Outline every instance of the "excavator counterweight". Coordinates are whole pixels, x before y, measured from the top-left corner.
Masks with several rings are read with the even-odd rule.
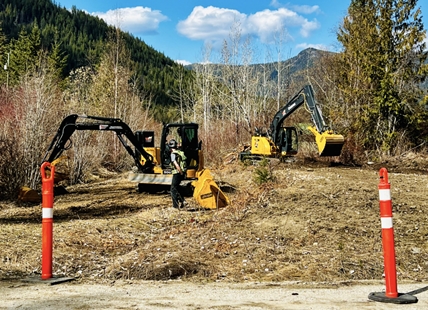
[[[319,106],[315,101],[312,86],[306,85],[285,105],[275,114],[269,130],[265,135],[261,135],[259,130],[256,130],[256,134],[252,137],[251,149],[240,153],[240,160],[251,159],[257,159],[263,157],[277,157],[281,158],[295,156],[298,151],[298,137],[296,128],[291,126],[287,127],[283,126],[284,121],[301,106],[304,104],[311,116],[314,126],[307,127],[315,136],[315,141],[317,145],[319,156],[340,156],[344,141],[344,136],[335,133],[326,125]]]
[[[211,175],[201,172],[210,170],[204,169],[204,161],[202,149],[202,142],[198,140],[198,123],[173,123],[164,125],[160,142],[160,146],[155,146],[154,131],[138,131],[134,133],[125,122],[118,118],[111,118],[71,114],[63,119],[42,161],[51,163],[58,159],[64,151],[71,146],[71,137],[75,130],[113,131],[124,147],[134,160],[137,170],[130,173],[129,180],[138,183],[138,191],[143,192],[159,191],[164,186],[170,186],[172,179],[172,171],[170,163],[170,150],[166,141],[172,138],[179,142],[179,147],[186,156],[187,171],[186,180],[196,180],[203,176],[202,182],[194,182],[194,196],[198,202],[203,201],[205,205],[214,206],[226,206],[229,200],[219,201],[220,197],[225,197],[212,178],[206,177]],[[209,180],[209,187],[206,186],[205,180]],[[207,190],[212,191],[212,195],[207,195]],[[205,197],[198,197],[199,193]]]

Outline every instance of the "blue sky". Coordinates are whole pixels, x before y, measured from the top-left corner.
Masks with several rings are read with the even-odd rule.
[[[250,35],[255,50],[259,51],[254,58],[266,59],[267,50],[276,48],[280,45],[274,42],[281,30],[285,38],[281,46],[285,59],[292,57],[305,48],[310,47],[332,51],[336,51],[338,47],[336,39],[335,31],[343,18],[346,14],[350,1],[338,0],[259,0],[255,1],[247,0],[123,0],[104,0],[100,1],[80,0],[54,0],[57,4],[68,9],[74,6],[79,9],[100,17],[110,24],[115,25],[141,39],[156,50],[161,52],[172,59],[185,64],[204,61],[204,46],[210,46],[214,56],[220,50],[222,42],[229,36],[231,27],[238,21],[243,35]],[[417,4],[421,6],[425,29],[428,25],[428,1],[422,0]]]

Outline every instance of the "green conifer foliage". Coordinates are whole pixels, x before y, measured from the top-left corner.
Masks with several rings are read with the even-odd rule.
[[[418,133],[418,129],[423,118],[421,83],[426,79],[427,69],[426,59],[427,55],[424,39],[426,35],[422,22],[420,8],[417,7],[417,0],[353,0],[338,32],[338,40],[343,46],[343,52],[340,57],[341,77],[338,81],[338,85],[343,91],[346,103],[350,106],[356,117],[353,123],[353,130],[363,132],[363,144],[368,149],[375,149],[380,154],[390,155],[401,151],[405,144],[412,146],[421,142],[421,137]]]
[[[8,61],[8,54],[9,50],[7,45],[6,42],[6,38],[1,27],[0,28],[0,84],[4,84],[7,83],[7,79]]]

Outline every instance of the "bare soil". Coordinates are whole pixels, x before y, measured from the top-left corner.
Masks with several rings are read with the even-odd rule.
[[[229,196],[231,203],[228,207],[217,210],[199,210],[193,198],[187,198],[189,209],[179,210],[172,208],[171,199],[167,190],[156,194],[138,193],[135,183],[127,181],[127,174],[106,173],[95,177],[91,183],[66,187],[67,194],[55,196],[54,205],[54,250],[53,275],[72,277],[80,286],[111,285],[119,281],[159,283],[159,287],[172,280],[190,285],[238,285],[277,283],[312,283],[316,287],[336,288],[340,285],[360,284],[366,281],[383,281],[383,258],[378,196],[379,168],[384,167],[388,169],[393,205],[393,215],[398,283],[428,284],[428,199],[428,158],[422,155],[408,154],[382,163],[372,163],[357,168],[321,161],[272,162],[270,167],[275,179],[259,186],[253,182],[256,166],[247,166],[234,162],[212,170],[216,181]],[[41,273],[41,204],[0,202],[0,278],[3,287],[17,287],[16,281],[27,278],[39,278]]]

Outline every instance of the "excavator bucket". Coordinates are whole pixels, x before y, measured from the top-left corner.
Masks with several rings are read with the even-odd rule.
[[[18,199],[19,200],[25,202],[33,202],[37,203],[41,202],[41,196],[37,191],[25,186],[22,186],[19,192]]]
[[[320,157],[321,156],[340,156],[341,152],[344,142],[344,138],[342,135],[336,134],[331,134],[326,132],[322,134],[321,134],[319,139],[316,140],[318,147]]]
[[[308,127],[309,130],[315,135],[316,139],[316,143],[318,147],[318,151],[320,156],[340,156],[341,152],[344,142],[344,137],[339,134],[335,134],[331,131],[326,131],[321,134],[313,127]]]
[[[231,203],[228,198],[214,181],[211,173],[209,169],[204,169],[197,172],[197,180],[192,182],[192,186],[194,187],[194,191],[193,196],[199,205],[204,209],[215,209],[227,206]]]

